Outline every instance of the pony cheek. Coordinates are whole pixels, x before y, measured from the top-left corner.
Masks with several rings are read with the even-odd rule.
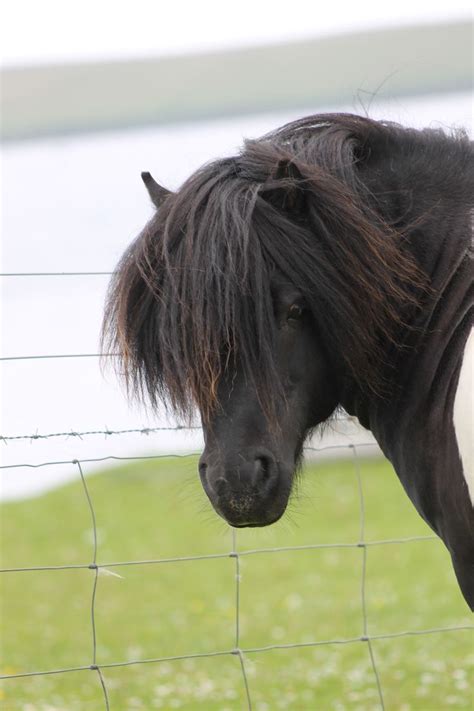
[[[289,426],[293,423],[297,424],[300,430],[305,431],[320,424],[329,418],[338,405],[339,401],[335,380],[328,368],[324,366],[315,370],[307,366],[305,372],[301,372],[297,375],[290,375],[288,381],[287,398],[288,396],[287,417]]]
[[[308,428],[313,428],[321,424],[330,418],[339,403],[335,388],[328,384],[318,389],[313,395],[309,404],[307,418],[308,424]]]

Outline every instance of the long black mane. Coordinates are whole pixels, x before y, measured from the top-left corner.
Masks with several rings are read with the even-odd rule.
[[[119,352],[121,369],[131,389],[142,398],[147,396],[153,405],[165,400],[179,415],[189,415],[197,405],[205,419],[215,407],[219,380],[229,364],[240,365],[268,411],[281,389],[274,357],[274,325],[271,280],[276,273],[302,291],[327,354],[339,361],[361,387],[374,391],[383,389],[384,343],[395,343],[409,311],[417,306],[423,280],[409,246],[411,238],[424,220],[432,218],[436,205],[425,203],[415,211],[411,193],[418,176],[429,174],[430,165],[442,153],[453,170],[466,142],[465,135],[449,136],[435,130],[416,131],[347,114],[322,114],[293,122],[257,140],[247,141],[239,155],[214,161],[194,173],[177,192],[170,194],[119,263],[110,286],[103,330],[103,346]]]

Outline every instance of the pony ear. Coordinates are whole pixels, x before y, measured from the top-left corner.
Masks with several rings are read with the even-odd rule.
[[[149,172],[142,172],[141,177],[146,187],[150,197],[155,207],[159,208],[167,196],[171,194],[171,192],[157,183]]]
[[[289,159],[280,159],[275,169],[271,175],[267,186],[263,186],[264,199],[278,209],[293,213],[302,212],[305,206],[305,192],[301,183],[304,181],[304,176],[296,165]]]

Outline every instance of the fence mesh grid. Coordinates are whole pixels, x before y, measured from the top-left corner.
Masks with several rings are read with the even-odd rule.
[[[245,701],[248,711],[253,709],[252,695],[246,667],[246,656],[275,650],[320,647],[326,645],[366,644],[374,679],[380,709],[384,711],[386,707],[382,683],[372,642],[378,640],[474,629],[474,625],[463,625],[377,634],[370,634],[366,594],[366,577],[368,552],[371,547],[437,540],[436,536],[417,536],[371,541],[366,540],[365,533],[366,521],[363,486],[357,448],[362,445],[349,444],[305,448],[313,453],[331,449],[351,449],[359,499],[359,539],[353,542],[312,544],[293,546],[284,546],[238,550],[238,530],[230,528],[229,553],[222,553],[139,560],[98,562],[98,543],[96,514],[84,473],[83,464],[96,463],[106,460],[119,460],[123,461],[195,456],[195,453],[170,455],[165,454],[136,457],[117,457],[113,456],[87,459],[4,465],[1,469],[24,467],[42,467],[70,463],[76,466],[90,515],[92,534],[91,561],[83,564],[34,566],[0,569],[1,574],[28,573],[74,569],[90,569],[93,574],[90,602],[91,651],[89,660],[82,666],[28,671],[0,675],[2,680],[85,671],[96,673],[103,697],[104,709],[111,711],[106,678],[106,669],[136,665],[156,664],[183,660],[227,656],[237,657],[240,668]],[[140,659],[128,659],[101,664],[97,657],[96,598],[101,573],[114,575],[114,569],[126,566],[177,564],[189,561],[217,559],[228,558],[234,559],[235,596],[234,647],[229,649],[179,655]],[[360,594],[361,632],[358,637],[328,639],[253,647],[241,647],[240,630],[241,603],[240,596],[240,559],[245,556],[302,550],[312,550],[325,548],[352,548],[361,550]],[[20,435],[11,439],[27,438],[32,436]],[[111,434],[110,430],[90,433]],[[167,430],[172,428],[154,428]]]
[[[244,698],[248,711],[253,710],[252,692],[246,668],[246,656],[277,650],[307,648],[334,645],[365,644],[370,659],[380,710],[385,711],[386,705],[381,677],[373,647],[372,641],[474,629],[474,625],[458,625],[416,630],[407,630],[383,634],[371,634],[366,596],[368,551],[371,547],[437,540],[436,535],[416,536],[368,541],[365,536],[366,521],[363,485],[357,447],[376,446],[373,442],[362,445],[349,444],[306,447],[306,451],[317,452],[330,449],[337,450],[351,449],[359,499],[359,539],[353,542],[298,545],[239,550],[237,529],[230,528],[229,552],[165,558],[98,562],[98,543],[96,514],[82,465],[109,461],[130,461],[176,457],[183,458],[196,455],[174,453],[131,457],[113,456],[32,463],[5,464],[0,469],[33,468],[69,464],[76,466],[89,511],[93,537],[90,562],[79,564],[0,568],[0,573],[5,575],[46,571],[53,573],[58,570],[89,569],[93,574],[90,602],[91,651],[89,659],[81,666],[20,672],[0,675],[3,680],[86,671],[96,674],[103,698],[104,710],[111,711],[106,676],[106,669],[214,657],[236,656],[241,670]],[[189,561],[207,560],[231,557],[235,562],[234,576],[235,583],[234,647],[229,649],[141,659],[126,659],[102,664],[97,657],[96,598],[101,573],[116,575],[113,569],[128,566],[178,564]],[[359,636],[253,647],[241,647],[240,627],[241,605],[241,588],[240,561],[241,557],[301,550],[313,550],[327,548],[351,548],[361,550],[360,589],[361,631]],[[199,428],[178,427],[164,427],[97,430],[25,434],[0,437],[3,442],[26,440],[40,440],[63,437],[82,438],[95,435],[108,436],[130,434],[143,434]],[[109,275],[111,272],[40,272],[16,273],[0,273],[0,277],[36,277],[98,275]],[[0,358],[3,361],[47,359],[52,358],[95,358],[101,354],[51,354],[27,356],[9,356]]]

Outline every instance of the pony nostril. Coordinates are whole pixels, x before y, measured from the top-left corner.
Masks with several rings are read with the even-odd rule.
[[[277,469],[275,460],[270,454],[260,454],[254,458],[254,485],[259,487],[270,488],[277,478]]]
[[[255,458],[255,465],[254,463],[256,478],[262,483],[266,483],[270,475],[270,467],[269,458],[262,456],[260,456]]]
[[[215,492],[219,495],[221,495],[226,492],[225,491],[227,487],[228,482],[227,481],[224,477],[218,477],[213,484],[212,488],[213,488]]]
[[[200,462],[198,466],[199,476],[200,474],[201,479],[206,479],[207,468],[207,464],[204,462]]]

